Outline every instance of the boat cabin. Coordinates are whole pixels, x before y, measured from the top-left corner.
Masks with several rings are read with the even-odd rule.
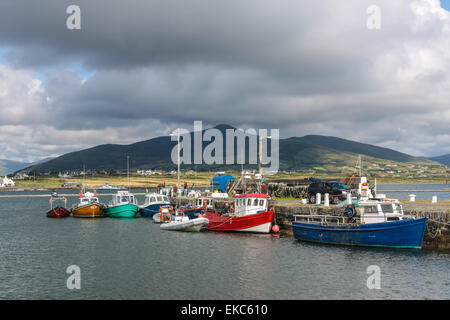
[[[206,209],[214,209],[214,200],[211,198],[206,198],[202,197],[200,198],[196,198],[195,205],[195,207],[200,208],[204,208],[206,202]]]
[[[148,206],[154,204],[170,204],[170,202],[167,196],[156,193],[150,193],[145,195],[144,206]]]
[[[403,211],[402,204],[398,200],[394,199],[371,199],[358,202],[361,218],[361,223],[367,224],[403,220]]]
[[[89,192],[85,192],[83,196],[80,197],[79,202],[81,204],[98,203],[99,201],[98,197],[93,193]]]
[[[263,194],[245,194],[241,195],[234,195],[235,208],[234,212],[236,216],[241,216],[254,214],[263,212],[268,211],[268,203],[270,198],[269,195]]]
[[[114,204],[115,205],[133,203],[131,204],[136,204],[136,201],[135,196],[127,191],[118,191],[113,197],[112,201]]]

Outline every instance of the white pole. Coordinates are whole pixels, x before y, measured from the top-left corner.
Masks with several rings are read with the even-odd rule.
[[[347,194],[347,204],[350,205],[352,204],[352,196],[349,192],[349,194]]]
[[[260,134],[259,139],[259,170],[260,168],[259,172],[261,176],[262,174],[262,137]]]
[[[375,198],[377,194],[377,181],[375,177],[374,195]]]
[[[177,190],[180,186],[180,129],[178,128],[178,158],[178,173],[177,186]],[[177,191],[178,193],[178,190]]]
[[[321,195],[322,194],[318,193],[316,195],[316,205],[320,205],[321,201]]]
[[[324,200],[324,205],[325,207],[329,207],[329,193],[325,193]]]
[[[130,183],[129,168],[129,157],[127,154],[127,174],[128,186],[129,191],[130,189]]]

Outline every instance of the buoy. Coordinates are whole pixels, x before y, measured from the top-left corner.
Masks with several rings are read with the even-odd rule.
[[[275,224],[274,226],[273,224],[272,231],[276,233],[279,232],[280,229],[278,225]]]

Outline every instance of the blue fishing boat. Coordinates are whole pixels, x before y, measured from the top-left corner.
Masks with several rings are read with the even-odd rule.
[[[139,206],[139,209],[142,216],[152,217],[155,214],[159,213],[161,208],[167,208],[171,207],[171,203],[166,195],[162,195],[155,193],[149,193],[145,195],[145,197],[144,204]]]
[[[407,248],[421,248],[428,218],[424,218],[416,219],[412,216],[405,216],[400,202],[393,199],[372,199],[361,201],[355,205],[348,205],[341,216],[325,215],[300,215],[294,216],[294,220],[292,224],[293,231],[295,238],[299,240],[331,244],[337,244],[359,246],[373,246]]]

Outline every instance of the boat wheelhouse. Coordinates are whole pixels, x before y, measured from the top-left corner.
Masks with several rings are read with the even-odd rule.
[[[157,193],[149,193],[145,195],[145,199],[143,205],[139,206],[141,214],[141,215],[146,216],[152,216],[160,212],[160,208],[166,208],[170,207],[171,204],[169,200],[168,196],[159,194]]]
[[[392,221],[397,221],[402,220],[409,217],[404,215],[402,205],[398,200],[394,199],[371,199],[367,200],[359,201],[358,203],[360,214],[362,224],[376,223]]]
[[[74,217],[91,218],[99,217],[103,216],[103,205],[99,201],[96,191],[92,192],[84,192],[81,190],[79,195],[79,199],[78,203],[73,206],[71,211]]]
[[[118,191],[114,196],[113,194],[112,199],[108,205],[105,210],[105,214],[110,217],[119,218],[132,218],[136,216],[138,209],[137,201],[134,195],[127,191]]]
[[[246,195],[237,195],[233,198],[235,198],[235,216],[241,216],[260,213],[268,210],[268,202],[270,198],[268,195],[260,194],[248,194]]]

